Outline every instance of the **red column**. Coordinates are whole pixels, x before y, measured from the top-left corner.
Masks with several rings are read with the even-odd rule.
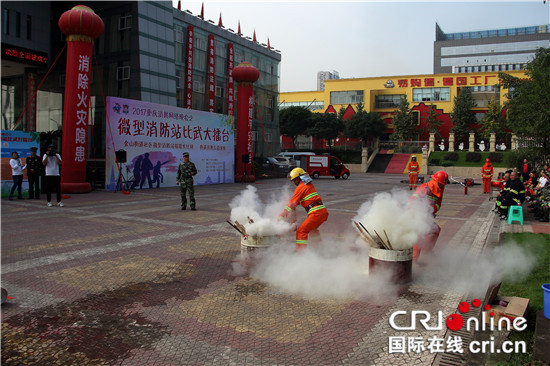
[[[237,106],[236,161],[235,182],[247,181],[254,182],[255,178],[252,171],[252,124],[254,105],[253,88],[253,84],[259,77],[259,72],[250,62],[241,62],[233,71],[233,77],[237,84]]]
[[[83,193],[91,191],[91,186],[86,180],[87,135],[90,106],[90,89],[93,41],[103,33],[104,27],[103,21],[88,6],[78,5],[62,14],[58,23],[59,27],[67,37],[67,58],[64,103],[63,122],[62,157],[61,173],[62,189],[63,193]]]

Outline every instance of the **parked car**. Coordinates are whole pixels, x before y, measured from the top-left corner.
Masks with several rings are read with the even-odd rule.
[[[290,169],[297,167],[297,164],[295,160],[290,157],[282,156],[274,156],[273,158],[277,160],[279,163],[283,164],[288,165]]]
[[[277,157],[288,157],[294,160],[296,163],[295,165],[299,167],[301,166],[300,159],[302,156],[307,155],[315,155],[315,153],[311,152],[290,152],[286,151],[288,152],[282,152],[277,155]]]
[[[271,157],[255,157],[256,175],[262,176],[273,177],[286,177],[290,170],[288,165],[278,162],[275,158]]]

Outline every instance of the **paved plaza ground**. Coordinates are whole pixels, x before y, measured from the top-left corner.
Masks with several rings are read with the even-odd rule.
[[[439,362],[446,354],[435,352],[389,353],[389,337],[402,336],[410,337],[447,336],[446,328],[439,331],[398,331],[391,328],[388,319],[397,310],[424,310],[434,314],[440,311],[447,315],[455,312],[460,301],[470,300],[462,289],[432,285],[421,280],[423,268],[415,264],[413,268],[413,283],[396,288],[395,296],[385,298],[350,295],[346,298],[315,298],[294,294],[234,270],[240,251],[240,237],[226,222],[230,216],[229,203],[247,184],[196,186],[197,211],[180,211],[178,187],[135,191],[130,194],[96,191],[64,199],[65,207],[46,207],[46,200],[2,200],[2,285],[13,298],[2,306],[2,363],[8,365],[261,365],[372,365],[425,365]],[[477,255],[488,245],[493,245],[503,230],[530,231],[530,226],[509,225],[496,219],[490,211],[493,203],[477,184],[465,196],[463,186],[454,184],[447,187],[437,221],[442,230],[438,245],[453,246]],[[406,188],[403,175],[353,174],[349,180],[321,179],[313,181],[331,215],[321,231],[324,240],[332,240],[337,249],[342,233],[353,231],[352,220],[360,206],[377,192]],[[287,179],[262,180],[254,184],[263,200],[278,193]],[[463,361],[465,355],[449,355]]]

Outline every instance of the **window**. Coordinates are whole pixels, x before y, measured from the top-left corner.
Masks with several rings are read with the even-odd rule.
[[[184,85],[183,79],[182,76],[178,76],[180,75],[176,76],[176,89],[183,89]]]
[[[26,37],[27,35],[27,40],[31,40],[31,32],[32,26],[31,28],[32,23],[32,19],[30,15],[28,15],[27,18],[27,22],[26,26],[27,32]]]
[[[272,134],[270,133],[265,133],[265,137],[267,142],[272,142]]]
[[[406,96],[401,94],[398,94],[394,95],[379,95],[375,96],[375,108],[398,108],[400,104],[401,100],[401,99]]]
[[[21,14],[18,12],[16,12],[15,19],[15,36],[19,38],[21,35]]]
[[[131,15],[127,15],[129,16],[121,16],[119,19],[118,25],[118,29],[121,30],[130,29],[131,27]]]
[[[195,36],[194,43],[194,48],[197,49],[205,51],[207,50],[207,39],[201,36]]]
[[[224,97],[224,88],[219,86],[216,86],[215,89],[215,96],[218,97]]]
[[[174,38],[175,42],[179,43],[183,43],[184,41],[184,35],[183,31],[179,30],[174,30]]]
[[[2,21],[3,25],[2,30],[3,28],[3,34],[8,35],[9,35],[9,10],[6,8],[4,8],[3,11],[3,17]]]
[[[130,67],[128,66],[124,66],[122,67],[118,67],[117,70],[117,79],[118,81],[127,80],[130,78]]]
[[[205,85],[204,80],[193,80],[193,90],[194,92],[203,93],[205,92]]]
[[[413,102],[430,101],[449,101],[450,99],[449,88],[414,88],[413,91]]]
[[[253,142],[257,141],[257,131],[252,131],[252,140]]]
[[[355,91],[351,91],[331,92],[330,99],[331,97],[331,104],[352,104],[363,103],[364,99],[364,90],[357,90]]]

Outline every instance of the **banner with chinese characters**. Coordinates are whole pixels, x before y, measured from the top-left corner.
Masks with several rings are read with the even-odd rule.
[[[106,190],[118,190],[119,172],[116,161],[127,160],[120,165],[122,176],[122,187],[125,188],[126,182],[131,189],[144,189],[175,186],[178,166],[183,161],[182,152],[189,152],[191,161],[196,165],[198,173],[194,178],[195,185],[234,183],[234,146],[235,142],[233,122],[233,117],[219,114],[114,97],[107,97],[107,113],[108,121],[106,131]]]
[[[36,132],[28,132],[9,130],[2,130],[1,133],[1,171],[1,196],[8,196],[13,184],[11,167],[9,163],[13,152],[17,152],[18,153],[23,165],[24,165],[27,157],[30,156],[30,148],[35,147],[40,148],[40,133]],[[22,192],[28,192],[27,169],[23,170],[24,179],[22,186]]]
[[[233,116],[234,114],[234,81],[233,77],[234,59],[234,51],[233,44],[229,42],[228,47],[228,90],[228,110],[227,114]]]

